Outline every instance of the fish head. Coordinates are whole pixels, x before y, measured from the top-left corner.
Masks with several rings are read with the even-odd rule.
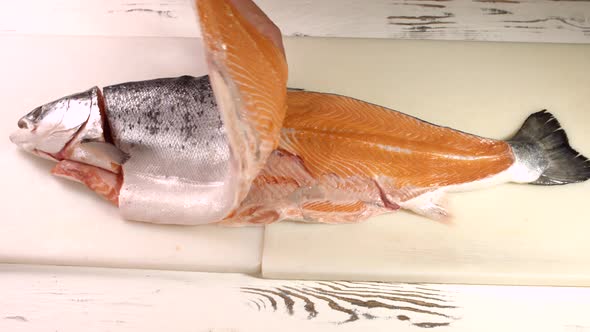
[[[44,158],[53,160],[57,160],[57,154],[65,148],[84,124],[88,121],[92,104],[92,89],[83,92],[74,94],[59,99],[38,107],[19,119],[18,124],[19,129],[10,135],[10,140],[24,150]]]

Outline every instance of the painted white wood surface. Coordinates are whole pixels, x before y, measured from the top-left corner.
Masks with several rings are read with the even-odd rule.
[[[512,0],[507,1],[483,0],[452,0],[444,1],[404,0],[345,0],[277,1],[260,1],[260,6],[266,10],[287,35],[334,37],[417,39],[505,41],[588,43],[590,39],[590,1]]]
[[[472,192],[447,195],[454,224],[446,226],[406,212],[398,212],[374,218],[369,222],[351,225],[318,225],[283,222],[267,226],[262,264],[264,276],[274,278],[382,280],[411,282],[567,285],[590,285],[590,243],[587,238],[590,228],[587,206],[590,195],[590,181],[579,184],[549,187],[509,184]],[[512,136],[529,114],[546,108],[555,114],[569,136],[571,145],[588,156],[590,151],[590,45],[575,45],[382,40],[332,39],[290,39],[286,44],[291,72],[290,86],[351,96],[401,111],[433,123],[488,137],[504,139]]]
[[[172,37],[198,37],[200,34],[193,2],[189,0],[144,0],[140,1],[130,0],[60,0],[53,1],[37,0],[12,1],[8,0],[2,0],[0,4],[0,33],[5,34],[97,35],[102,36],[149,36]]]
[[[96,85],[101,87],[126,81],[178,76],[187,74],[203,75],[205,71],[199,39],[173,38],[135,38],[2,36],[0,58],[0,99],[2,103],[0,114],[0,153],[4,161],[0,181],[5,189],[2,198],[2,221],[0,225],[0,262],[6,262],[176,269],[210,271],[259,272],[263,230],[259,228],[228,229],[214,226],[196,227],[171,227],[123,221],[116,208],[82,186],[50,175],[52,163],[20,151],[8,139],[9,133],[16,129],[16,120],[37,106],[69,94],[85,90]]]
[[[256,0],[257,4],[272,18],[287,36],[302,36],[375,38],[463,40],[512,41],[574,43],[586,43],[590,41],[590,1],[516,0],[505,1],[473,0],[428,1],[420,0],[315,0],[303,1],[281,0]],[[46,34],[191,37],[199,36],[192,0],[147,0],[143,1],[127,0],[61,0],[57,1],[33,0],[5,0],[0,3],[0,33],[8,34],[21,33]]]
[[[462,286],[419,284],[389,284],[333,282],[261,280],[247,275],[165,271],[0,265],[0,330],[13,332],[60,331],[191,331],[387,331],[514,331],[582,332],[590,330],[590,288],[507,287],[495,286]],[[359,316],[357,320],[346,322],[351,314]]]

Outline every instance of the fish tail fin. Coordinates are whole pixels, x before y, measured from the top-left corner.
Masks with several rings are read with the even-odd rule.
[[[590,161],[570,146],[568,138],[557,119],[549,112],[543,110],[529,116],[516,134],[509,142],[513,148],[517,163],[521,165],[520,172],[534,174],[534,178],[524,182],[539,185],[560,185],[585,181],[590,179]]]

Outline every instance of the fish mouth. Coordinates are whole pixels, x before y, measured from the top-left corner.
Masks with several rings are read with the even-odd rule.
[[[34,143],[33,144],[32,134],[30,130],[21,127],[17,130],[12,133],[9,137],[10,141],[25,151],[34,155],[50,160],[55,161],[60,161],[52,155],[46,152],[37,149]]]
[[[31,138],[32,134],[31,133],[28,129],[20,128],[19,129],[10,134],[9,138],[11,142],[15,144],[21,148],[27,151],[30,151],[34,149],[33,144],[31,144]]]

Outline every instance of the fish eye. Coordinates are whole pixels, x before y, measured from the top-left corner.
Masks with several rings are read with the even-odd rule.
[[[25,119],[23,118],[18,121],[18,127],[22,129],[30,129],[29,126],[29,122]]]

